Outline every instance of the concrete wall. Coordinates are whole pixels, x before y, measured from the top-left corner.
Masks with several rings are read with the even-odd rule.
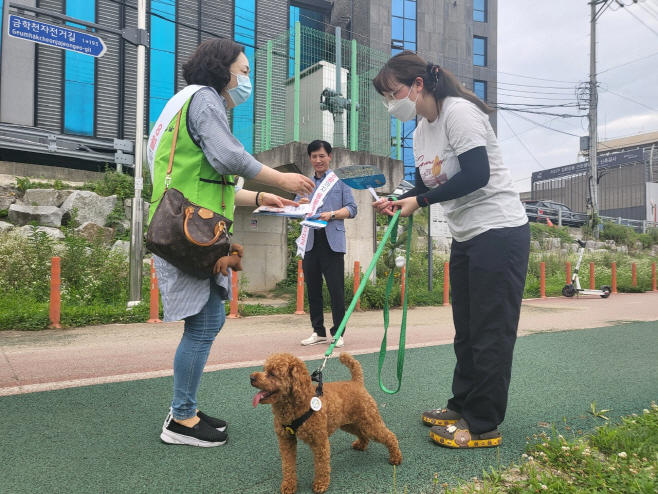
[[[287,252],[287,220],[270,216],[255,216],[251,214],[256,207],[236,207],[233,241],[245,246],[244,273],[249,281],[249,291],[263,291],[273,288],[277,282],[285,278],[288,256],[294,256],[296,252]],[[354,195],[358,210],[357,217],[345,221],[347,249],[345,260],[346,271],[351,272],[355,261],[359,261],[365,270],[372,259],[374,252],[374,215],[371,205],[373,196],[366,190],[355,190]],[[341,148],[334,148],[333,153],[332,168],[360,164],[372,164],[379,167],[385,173],[387,184],[376,191],[380,194],[391,194],[403,178],[403,170],[401,161],[351,151]],[[297,172],[310,176],[314,173],[306,151],[306,145],[301,143],[291,143],[256,155],[257,159],[267,165],[281,170]],[[292,197],[293,195],[263,186],[252,181],[246,181],[244,188],[248,190],[271,191],[283,196]],[[257,230],[252,230],[252,220],[256,220]]]
[[[22,177],[41,178],[51,180],[60,180],[70,182],[83,182],[91,180],[99,180],[103,178],[104,173],[54,166],[50,166],[2,161],[0,161],[0,174]]]
[[[4,1],[2,31],[2,58],[0,72],[2,79],[0,86],[0,121],[17,124],[30,126],[34,125],[34,79],[35,57],[35,43],[15,38],[9,37],[7,33],[9,6],[10,1]],[[30,6],[35,6],[36,0],[26,0],[19,3]]]
[[[491,103],[497,102],[497,0],[487,0],[487,23],[473,21],[473,0],[417,0],[417,51],[428,61],[439,64],[455,75],[469,90],[473,91],[473,79],[487,81],[487,100]],[[487,67],[473,66],[473,36],[487,37]],[[497,119],[495,111],[489,116],[493,129],[497,131]]]

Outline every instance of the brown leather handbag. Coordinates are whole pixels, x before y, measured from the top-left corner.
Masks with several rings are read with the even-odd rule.
[[[165,190],[150,222],[146,237],[146,248],[182,271],[197,278],[206,279],[213,277],[213,268],[218,259],[228,255],[231,243],[229,231],[233,222],[220,214],[192,203],[177,189],[169,187],[182,109],[178,114],[174,132],[167,173],[165,180]]]

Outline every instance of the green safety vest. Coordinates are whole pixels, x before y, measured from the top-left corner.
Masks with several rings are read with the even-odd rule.
[[[180,191],[188,200],[197,205],[211,210],[224,216],[232,222],[234,214],[235,188],[233,175],[220,175],[211,165],[198,144],[193,140],[188,131],[187,120],[188,108],[192,97],[183,105],[172,170],[170,186]],[[154,160],[154,171],[152,200],[157,199],[150,207],[149,218],[150,222],[165,190],[165,179],[167,171],[177,114],[169,124],[161,138]]]

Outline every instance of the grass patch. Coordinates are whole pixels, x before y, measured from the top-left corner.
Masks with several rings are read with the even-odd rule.
[[[557,433],[554,426],[551,435],[544,433],[535,435],[520,465],[484,472],[483,479],[460,483],[452,488],[446,483],[437,491],[435,487],[425,492],[438,492],[450,494],[482,493],[486,494],[501,493],[517,494],[524,493],[552,493],[556,494],[583,493],[655,494],[658,490],[658,406],[653,401],[650,408],[644,410],[642,414],[623,417],[619,423],[611,424],[607,421],[588,435],[583,435],[581,431],[572,431],[569,427],[565,427],[572,437],[567,438]]]

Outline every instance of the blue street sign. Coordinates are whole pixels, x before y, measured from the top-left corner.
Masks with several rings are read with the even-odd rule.
[[[44,23],[34,19],[25,18],[10,14],[8,26],[8,36],[72,51],[96,57],[100,57],[106,52],[107,48],[102,39],[96,36],[82,32],[70,29],[64,26],[53,25]]]

